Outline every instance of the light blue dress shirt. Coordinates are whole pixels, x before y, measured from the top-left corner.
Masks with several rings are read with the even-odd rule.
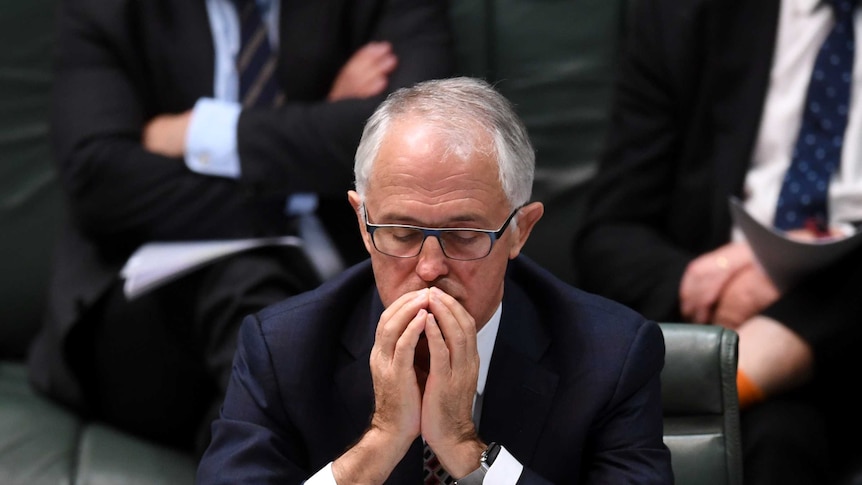
[[[239,82],[235,62],[240,46],[240,24],[235,6],[231,0],[206,0],[206,6],[213,37],[215,52],[214,98],[200,98],[194,107],[187,135],[185,162],[189,169],[202,174],[232,178],[239,178],[241,171],[237,143],[237,124],[241,108],[238,98]],[[268,28],[269,38],[274,50],[278,48],[278,22],[280,7],[280,0],[257,0],[258,7]]]

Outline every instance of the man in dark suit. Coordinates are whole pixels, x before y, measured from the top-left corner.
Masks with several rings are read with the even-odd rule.
[[[862,255],[858,249],[836,263],[815,270],[793,286],[780,289],[755,259],[751,247],[732,222],[728,198],[736,195],[759,223],[772,228],[783,178],[795,154],[794,145],[804,120],[806,92],[820,47],[844,17],[858,36],[860,21],[851,4],[797,0],[685,0],[645,0],[637,2],[623,59],[606,150],[590,201],[585,223],[574,251],[580,286],[619,301],[656,320],[722,324],[740,332],[739,382],[746,484],[777,483],[825,484],[840,469],[844,459],[858,453],[859,415],[850,382],[858,381],[858,350],[862,333],[859,291],[862,287]],[[840,148],[839,168],[829,182],[827,230],[834,236],[862,217],[862,150],[862,107],[856,99],[838,110],[850,113],[844,133],[831,134],[829,142]],[[820,236],[804,226],[787,231],[789,237],[812,238]],[[858,89],[860,76],[844,78]]]
[[[660,380],[665,351],[659,326],[622,306],[568,286],[518,253],[544,211],[541,202],[529,202],[535,159],[526,131],[507,101],[485,82],[466,77],[424,82],[392,94],[368,121],[355,159],[356,190],[348,193],[370,258],[314,290],[289,299],[248,317],[242,327],[233,373],[220,416],[213,424],[213,440],[199,466],[198,483],[353,483],[437,483],[423,478],[423,441],[447,473],[462,483],[673,483],[669,452],[663,443]]]
[[[59,240],[46,323],[31,352],[32,381],[37,389],[65,404],[145,437],[187,446],[205,408],[219,402],[230,371],[238,325],[247,313],[318,284],[318,273],[302,254],[276,248],[236,254],[130,302],[124,297],[119,270],[137,247],[152,241],[199,241],[295,234],[297,217],[287,215],[285,207],[299,192],[319,198],[317,214],[348,263],[365,257],[358,236],[344,229],[354,218],[342,195],[350,187],[352,155],[363,124],[388,91],[426,79],[447,76],[453,67],[445,4],[435,1],[256,1],[237,6],[229,0],[143,1],[63,0],[59,11],[53,125],[56,158],[71,217]],[[239,89],[243,48],[247,16],[238,14],[243,9],[259,10],[258,23],[268,28],[256,46],[270,46],[275,68],[270,77],[280,93],[277,104],[243,107]]]

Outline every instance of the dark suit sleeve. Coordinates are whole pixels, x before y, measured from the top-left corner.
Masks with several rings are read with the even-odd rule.
[[[310,472],[302,470],[295,462],[298,451],[286,438],[297,434],[285,413],[269,348],[262,334],[260,322],[253,316],[248,316],[241,327],[238,346],[233,365],[233,370],[219,418],[212,424],[212,436],[210,444],[199,464],[196,483],[211,485],[220,484],[261,483],[298,484],[310,477],[317,469]]]
[[[363,124],[382,98],[327,103],[323,100],[340,66],[356,48],[372,40],[386,39],[394,42],[400,63],[390,85],[391,89],[452,72],[452,56],[444,3],[428,0],[421,2],[330,2],[340,7],[322,10],[325,16],[298,19],[306,32],[327,21],[350,30],[354,37],[322,45],[288,44],[296,64],[289,75],[315,87],[291,97],[281,110],[250,110],[241,114],[238,139],[243,176],[237,181],[188,171],[182,159],[158,156],[144,150],[141,141],[143,127],[154,115],[188,111],[200,97],[212,96],[212,43],[204,2],[63,0],[58,16],[57,55],[52,121],[56,158],[72,216],[90,236],[133,247],[150,240],[205,239],[284,233],[286,223],[283,214],[285,196],[296,191],[314,191],[343,197],[352,186],[352,160]]]
[[[155,98],[149,45],[140,37],[142,25],[136,3],[125,0],[106,2],[95,0],[63,0],[58,11],[57,51],[52,108],[52,130],[55,153],[62,184],[69,198],[71,213],[89,234],[135,245],[145,240],[213,237],[247,234],[255,222],[246,217],[249,201],[233,181],[194,174],[186,169],[182,160],[158,156],[144,150],[140,140],[144,124],[158,109],[176,113],[192,107],[195,97],[189,97],[186,106],[174,106],[172,111]],[[201,1],[197,18],[207,21]]]
[[[690,6],[698,2],[668,2],[661,0],[636,1],[622,56],[605,150],[589,198],[584,228],[574,246],[575,269],[582,287],[624,303],[657,320],[673,320],[678,318],[678,289],[684,269],[693,256],[667,236],[672,230],[689,230],[675,227],[668,219],[672,207],[691,203],[673,198],[682,173],[677,163],[684,143],[691,89],[696,84],[689,74],[697,69],[696,53],[687,49],[694,43],[693,33],[702,28]]]
[[[641,321],[627,351],[616,388],[600,420],[595,424],[593,443],[594,451],[590,462],[584,462],[586,480],[582,483],[597,484],[614,483],[665,484],[672,482],[672,471],[670,467],[670,452],[663,443],[661,386],[660,375],[664,362],[664,341],[660,328],[653,322]]]
[[[240,117],[238,134],[243,183],[257,191],[270,192],[275,190],[310,191],[341,197],[353,185],[353,158],[365,121],[388,93],[402,87],[407,87],[423,80],[446,77],[452,74],[454,61],[445,2],[437,0],[400,0],[379,3],[375,19],[353,19],[370,27],[370,31],[362,34],[354,47],[358,48],[372,40],[385,40],[391,42],[398,58],[398,66],[392,75],[387,90],[382,95],[364,100],[353,99],[330,103],[288,102],[281,110],[245,110]],[[324,86],[328,90],[334,78]]]

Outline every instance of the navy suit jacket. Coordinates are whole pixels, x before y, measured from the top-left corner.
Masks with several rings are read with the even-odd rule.
[[[510,263],[502,306],[502,317],[485,390],[479,434],[485,442],[497,441],[507,448],[525,467],[519,483],[610,483],[665,484],[673,482],[669,452],[663,443],[660,373],[664,360],[664,341],[659,326],[617,303],[570,287],[522,256]],[[375,288],[370,262],[363,262],[315,290],[284,301],[247,318],[243,324],[232,377],[220,417],[213,425],[213,439],[199,466],[198,483],[300,483],[342,453],[363,434],[370,420],[374,405],[369,359],[376,326],[383,307]],[[418,438],[386,484],[421,484],[422,441]]]

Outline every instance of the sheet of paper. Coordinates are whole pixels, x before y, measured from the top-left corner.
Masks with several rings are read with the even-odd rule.
[[[176,242],[156,242],[143,245],[132,255],[121,270],[121,276],[125,278],[124,293],[129,301],[151,290],[171,281],[204,265],[238,252],[265,246],[289,246],[301,248],[303,243],[300,238],[293,236],[228,240]]]
[[[808,242],[788,238],[783,231],[762,225],[748,213],[737,198],[731,197],[729,204],[733,220],[743,233],[759,262],[779,290],[783,291],[811,272],[827,266],[862,245],[862,232],[857,232],[851,236],[842,238],[832,238]]]

